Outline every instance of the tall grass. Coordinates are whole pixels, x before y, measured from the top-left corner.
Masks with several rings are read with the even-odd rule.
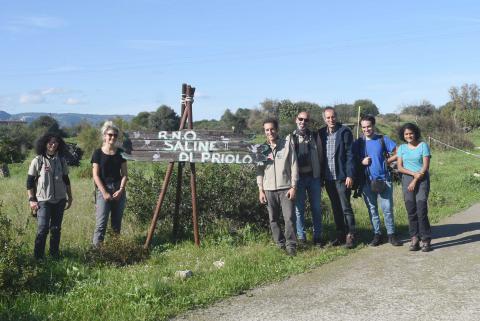
[[[309,247],[300,250],[296,258],[289,258],[271,244],[268,230],[257,231],[250,224],[232,234],[226,227],[202,240],[202,247],[196,248],[190,240],[177,244],[157,242],[151,250],[149,258],[139,263],[120,267],[108,264],[91,264],[87,259],[95,222],[92,193],[93,187],[91,179],[81,177],[82,167],[71,171],[74,200],[72,208],[66,212],[63,225],[61,247],[62,257],[59,261],[49,260],[37,264],[35,275],[31,275],[31,283],[14,296],[0,296],[0,320],[163,320],[194,307],[207,305],[219,299],[240,293],[253,287],[283,279],[290,275],[303,272],[350,253],[343,248],[331,247],[320,249]],[[472,174],[480,171],[480,161],[454,152],[434,152],[431,164],[430,220],[434,223],[449,215],[469,206],[478,200],[480,181]],[[36,222],[29,215],[25,186],[26,164],[11,166],[12,178],[0,178],[0,199],[4,204],[3,209],[18,227],[26,232],[20,236],[29,246],[28,251],[32,253]],[[361,199],[354,199],[353,204],[361,243],[369,241],[372,233],[365,205]],[[124,237],[134,243],[142,244],[147,228],[126,217],[122,232]],[[396,226],[406,237],[407,221],[400,186],[395,185],[394,190]],[[175,277],[175,270],[192,270],[194,274],[191,279],[181,280]],[[333,237],[334,231],[333,219],[330,212],[325,219],[325,232]],[[219,260],[226,262],[223,268],[216,268],[212,263]],[[398,255],[405,255],[407,248],[398,248]],[[328,202],[324,194],[322,202]],[[131,167],[139,165],[130,162]]]

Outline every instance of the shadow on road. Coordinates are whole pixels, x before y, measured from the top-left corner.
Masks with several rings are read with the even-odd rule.
[[[432,226],[432,234],[435,238],[450,237],[473,231],[480,231],[480,222],[471,222],[473,223],[459,224],[448,224]]]
[[[476,231],[480,231],[480,222],[471,222],[473,223],[459,224],[446,224],[442,225],[432,226],[432,234],[436,240],[436,238],[453,237],[464,233]],[[450,240],[436,243],[435,241],[432,245],[433,249],[437,249],[460,245],[480,241],[480,234],[474,234],[472,235],[468,235],[458,239]]]
[[[432,244],[432,248],[436,250],[437,249],[445,248],[448,247],[461,245],[480,241],[480,234],[475,234],[473,235],[469,235],[459,239],[450,240]]]

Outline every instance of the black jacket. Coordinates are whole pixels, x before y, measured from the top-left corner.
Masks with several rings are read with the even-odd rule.
[[[336,128],[335,159],[336,180],[343,180],[347,177],[354,178],[355,174],[354,159],[352,151],[353,137],[351,130],[347,127],[337,123]],[[322,174],[325,175],[326,171],[326,166],[328,166],[326,147],[327,145],[327,127],[324,127],[319,130],[320,137],[322,142],[323,154],[323,162]]]

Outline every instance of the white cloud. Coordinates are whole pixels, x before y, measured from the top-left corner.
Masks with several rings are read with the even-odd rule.
[[[70,105],[77,105],[82,104],[85,102],[81,100],[76,98],[70,97],[68,98],[64,101],[65,104]]]
[[[62,94],[66,92],[64,89],[56,87],[50,87],[52,88],[47,88],[40,91],[41,94],[44,95],[49,95]]]
[[[19,103],[22,104],[38,104],[45,103],[46,101],[45,96],[40,93],[30,93],[28,94],[24,94],[20,95],[19,99]]]
[[[2,24],[2,29],[8,30],[12,32],[17,32],[33,30],[42,29],[57,29],[66,26],[67,24],[65,20],[60,18],[49,16],[20,16],[18,17],[14,17]]]

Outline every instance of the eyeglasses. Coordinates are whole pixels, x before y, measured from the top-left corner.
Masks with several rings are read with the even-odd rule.
[[[298,117],[297,119],[300,121],[309,122],[309,119],[307,118]]]
[[[108,136],[111,137],[117,138],[118,136],[118,134],[114,133],[107,133]]]

